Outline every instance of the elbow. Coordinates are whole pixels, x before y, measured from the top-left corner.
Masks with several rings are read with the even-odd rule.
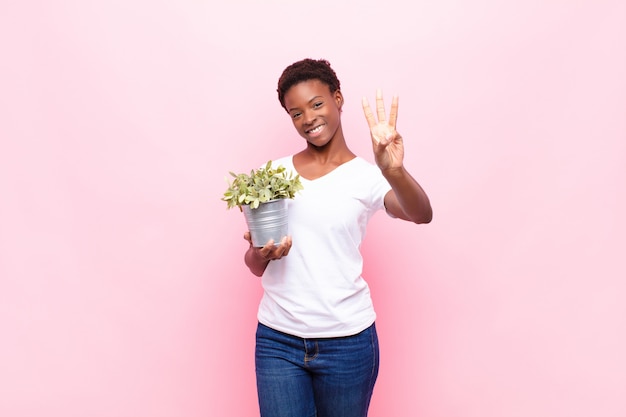
[[[431,222],[433,217],[433,212],[431,207],[429,206],[427,210],[424,210],[417,215],[412,218],[411,219],[412,222],[416,224],[427,224]]]
[[[426,202],[424,209],[422,211],[421,221],[417,224],[427,224],[431,222],[433,218],[433,212],[432,207],[430,203],[431,202],[427,200],[427,204]]]
[[[392,218],[397,218],[417,224],[429,224],[432,220],[433,214],[430,208],[427,210],[421,211],[414,213],[410,213],[403,211],[399,213],[393,213],[389,212]]]
[[[429,215],[421,217],[412,221],[416,224],[427,224],[431,222],[432,220],[432,213],[429,214]]]
[[[424,200],[413,203],[400,204],[398,200],[394,198],[389,200],[389,203],[385,203],[386,210],[393,218],[397,218],[417,224],[426,224],[431,222],[433,217],[433,210],[427,198]]]

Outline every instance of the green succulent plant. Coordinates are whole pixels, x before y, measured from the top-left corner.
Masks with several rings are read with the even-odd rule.
[[[294,198],[296,193],[303,189],[300,179],[300,175],[289,171],[282,165],[273,168],[271,159],[265,166],[255,170],[251,170],[250,174],[242,173],[243,174],[228,173],[234,178],[232,182],[227,179],[228,187],[221,199],[227,203],[228,209],[238,206],[241,210],[241,205],[250,205],[251,208],[256,209],[262,203],[272,200],[284,198]]]

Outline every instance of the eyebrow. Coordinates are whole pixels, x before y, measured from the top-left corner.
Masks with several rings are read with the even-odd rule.
[[[307,104],[312,102],[319,98],[323,98],[324,97],[317,95],[319,96],[315,96],[308,101]],[[286,110],[289,112],[299,109],[296,107]]]

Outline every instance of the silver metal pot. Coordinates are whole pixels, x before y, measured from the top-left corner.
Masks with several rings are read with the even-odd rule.
[[[248,205],[243,205],[243,211],[252,239],[253,246],[258,247],[264,246],[270,239],[274,239],[274,244],[278,245],[283,237],[288,235],[287,199],[278,199],[259,204],[259,208],[253,209]]]

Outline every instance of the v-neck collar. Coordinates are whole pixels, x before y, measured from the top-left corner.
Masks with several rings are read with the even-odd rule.
[[[313,182],[324,179],[330,177],[339,170],[343,169],[343,168],[360,158],[356,156],[349,160],[337,166],[330,171],[316,178],[312,179],[307,178],[299,173],[294,163],[294,155],[292,155],[291,160],[291,164],[295,172],[300,175],[301,180],[309,182]]]

